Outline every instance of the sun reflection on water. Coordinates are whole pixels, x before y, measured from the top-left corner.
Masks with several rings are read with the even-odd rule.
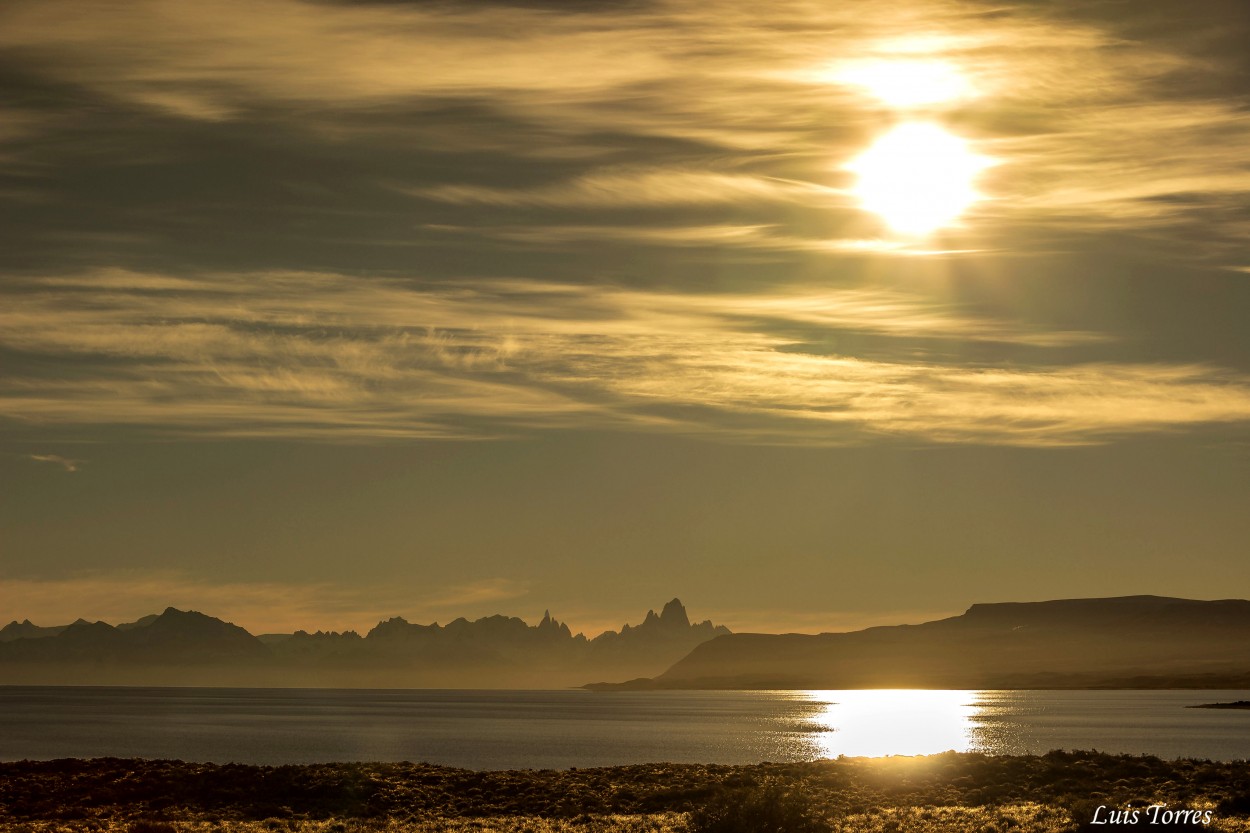
[[[806,692],[811,701],[823,703],[823,708],[813,717],[817,730],[812,737],[822,757],[850,756],[925,755],[953,750],[959,752],[970,751],[974,746],[973,730],[979,692],[962,690],[845,690]]]

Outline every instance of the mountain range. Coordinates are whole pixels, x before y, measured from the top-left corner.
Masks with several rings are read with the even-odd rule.
[[[352,631],[253,635],[240,627],[202,613],[171,608],[130,623],[114,625],[80,619],[68,625],[41,627],[26,620],[0,628],[0,683],[21,684],[265,685],[478,688],[564,687],[602,678],[622,679],[661,672],[700,643],[729,633],[728,629],[708,621],[692,624],[682,603],[674,598],[657,613],[649,610],[642,623],[588,638],[546,614],[534,627],[515,617],[496,615],[470,621],[461,617],[446,624],[413,624],[398,616],[379,623],[364,636]]]
[[[850,632],[803,635],[732,634],[700,645],[658,677],[587,687],[643,689],[1060,688],[1250,688],[1250,600],[1201,601],[1155,596],[1123,597],[973,605],[962,615],[915,625],[885,626]]]
[[[920,624],[876,627],[837,634],[735,634],[709,621],[693,624],[677,598],[638,623],[588,639],[547,614],[535,625],[503,615],[422,625],[397,617],[380,622],[363,636],[353,631],[253,635],[242,628],[201,613],[174,609],[116,626],[82,620],[51,628],[15,621],[0,630],[0,684],[77,684],[492,688],[554,688],[581,685],[593,689],[1114,688],[1250,688],[1250,600],[1199,601],[1153,595],[1018,603],[976,604],[960,615]]]

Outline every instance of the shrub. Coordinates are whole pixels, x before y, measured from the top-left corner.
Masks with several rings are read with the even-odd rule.
[[[1219,815],[1237,815],[1241,816],[1250,815],[1250,793],[1243,792],[1225,797],[1219,803],[1216,810]]]
[[[808,797],[793,788],[785,789],[777,785],[770,785],[761,788],[732,790],[720,793],[691,813],[689,819],[689,830],[693,833],[829,833],[832,829],[828,820]]]
[[[129,828],[129,833],[176,833],[176,829],[172,824],[163,821],[143,820],[132,822]]]

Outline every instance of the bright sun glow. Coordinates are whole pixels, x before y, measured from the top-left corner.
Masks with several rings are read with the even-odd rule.
[[[861,690],[816,692],[808,694],[815,699],[831,701],[817,721],[826,731],[819,735],[820,751],[823,757],[849,756],[924,755],[953,750],[963,752],[973,748],[973,718],[977,711],[978,692],[946,690]]]
[[[951,223],[981,196],[974,187],[975,177],[993,163],[991,159],[973,153],[965,140],[934,124],[914,122],[901,125],[883,136],[864,153],[845,167],[859,177],[853,190],[863,208],[880,215],[894,231],[907,235],[924,235]]]
[[[915,59],[883,59],[850,63],[836,70],[831,77],[834,81],[862,88],[886,104],[901,108],[938,104],[972,96],[973,89],[967,78],[952,65],[944,61]]]

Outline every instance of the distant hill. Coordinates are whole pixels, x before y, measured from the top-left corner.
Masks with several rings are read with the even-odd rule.
[[[23,639],[36,639],[56,636],[67,629],[69,625],[41,627],[34,624],[27,618],[21,622],[13,621],[0,629],[0,643]],[[79,622],[86,621],[80,619]]]
[[[589,688],[655,688],[814,689],[919,687],[928,688],[1242,687],[1250,683],[1250,600],[1200,601],[1152,596],[1125,597],[974,605],[962,615],[922,624],[876,627],[853,632],[812,635],[733,634],[702,644],[658,677],[618,685],[596,684]]]
[[[501,615],[421,625],[397,616],[379,623],[364,636],[352,631],[252,635],[242,628],[201,613],[169,609],[119,626],[81,620],[70,625],[42,628],[26,621],[5,626],[0,644],[0,683],[262,685],[308,685],[365,687],[564,687],[579,684],[589,677],[623,679],[661,672],[703,642],[730,632],[707,621],[692,625],[681,601],[673,599],[657,614],[650,610],[642,623],[588,638],[546,614],[537,625]]]
[[[71,662],[181,665],[266,660],[270,655],[268,649],[244,629],[198,612],[184,612],[171,607],[161,614],[146,617],[139,622],[115,627],[103,622],[90,623],[80,619],[50,637],[20,638],[0,644],[0,661],[11,663],[29,662],[44,663]]]
[[[68,625],[51,626],[43,627],[35,625],[28,619],[19,622],[15,620],[0,629],[0,643],[13,641],[19,639],[34,639],[57,636],[65,631],[73,625],[86,625],[91,624],[86,620],[81,618]],[[115,626],[117,630],[124,631],[147,626],[160,617],[158,614],[151,614],[133,622],[119,624]]]

